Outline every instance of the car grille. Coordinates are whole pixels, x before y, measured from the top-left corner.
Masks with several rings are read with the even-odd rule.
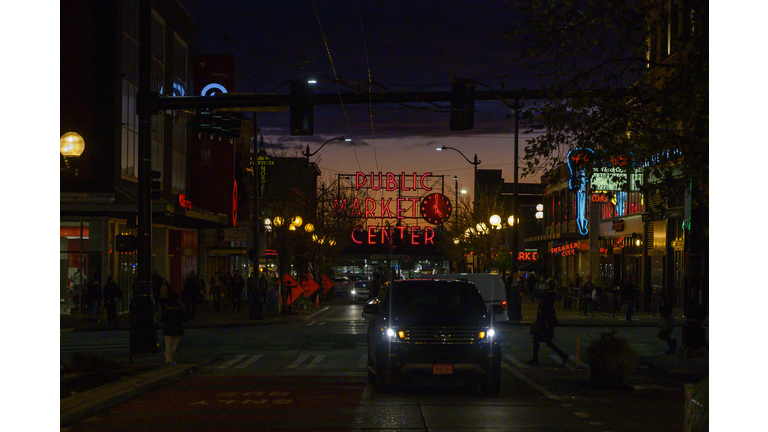
[[[482,330],[463,327],[424,327],[422,328],[412,328],[404,331],[404,338],[401,340],[406,343],[421,344],[432,344],[441,345],[478,343],[482,341],[479,337],[479,332]]]

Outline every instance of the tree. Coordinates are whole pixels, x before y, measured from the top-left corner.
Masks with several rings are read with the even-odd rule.
[[[707,206],[708,197],[708,2],[700,0],[518,0],[527,20],[517,30],[526,36],[527,56],[540,60],[539,68],[548,71],[547,77],[554,81],[547,87],[553,91],[552,98],[527,107],[532,120],[529,131],[544,132],[530,141],[525,151],[523,175],[556,169],[562,163],[568,150],[579,146],[593,149],[597,164],[607,165],[619,158],[632,157],[636,166],[646,166],[652,178],[662,179],[674,177],[691,186],[695,202]],[[579,95],[562,91],[596,90]]]

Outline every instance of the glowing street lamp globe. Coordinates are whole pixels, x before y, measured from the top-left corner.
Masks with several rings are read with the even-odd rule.
[[[501,217],[495,214],[491,216],[489,221],[492,226],[499,226],[501,223]]]
[[[61,136],[60,141],[60,152],[63,156],[68,157],[78,157],[83,153],[85,145],[83,137],[77,133],[73,132],[68,132]]]
[[[507,222],[510,227],[513,226],[514,226],[515,220],[515,218],[513,214],[511,217],[510,215],[507,221]]]

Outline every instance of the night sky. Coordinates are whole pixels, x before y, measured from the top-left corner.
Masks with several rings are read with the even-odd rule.
[[[341,93],[366,89],[370,75],[373,91],[414,91],[449,90],[454,76],[478,79],[476,90],[539,88],[543,81],[524,63],[519,60],[520,52],[514,34],[515,12],[510,1],[324,1],[243,1],[213,2],[201,0],[180,0],[195,21],[197,54],[224,54],[237,56],[237,92],[288,93],[287,80],[313,78],[319,80],[314,93]],[[258,123],[266,141],[278,155],[295,156],[309,144],[312,152],[329,138],[343,135],[354,139],[351,143],[331,142],[312,161],[317,161],[325,176],[359,171],[423,172],[430,171],[437,175],[459,175],[460,185],[472,191],[472,166],[454,151],[437,153],[434,148],[444,145],[457,148],[471,160],[476,152],[482,169],[502,169],[506,181],[513,182],[513,120],[508,117],[511,112],[502,102],[476,102],[475,129],[456,133],[449,130],[449,106],[358,105],[316,106],[315,111],[315,135],[310,137],[291,137],[288,132],[288,113],[258,113]],[[520,155],[526,140],[520,137]]]

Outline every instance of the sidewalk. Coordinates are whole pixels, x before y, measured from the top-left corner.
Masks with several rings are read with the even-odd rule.
[[[133,398],[148,390],[171,380],[179,378],[195,370],[197,365],[176,365],[167,367],[162,364],[162,354],[137,354],[132,357],[137,369],[147,371],[61,399],[60,406],[61,415],[60,422],[62,427],[101,411],[108,409]],[[215,313],[212,303],[200,305],[194,319],[185,323],[185,328],[201,328],[235,326],[275,325],[294,320],[307,320],[330,307],[330,303],[317,306],[307,314],[274,317],[269,317],[259,320],[248,319],[250,305],[244,301],[241,311],[235,313],[230,308]],[[657,327],[659,316],[636,315],[631,323],[626,321],[622,313],[614,316],[598,314],[586,317],[576,311],[562,308],[562,302],[558,302],[556,309],[558,319],[562,326],[575,326],[616,328],[621,327]],[[648,366],[665,373],[671,378],[694,382],[708,375],[708,353],[701,358],[684,358],[679,354],[645,357],[640,360]],[[76,331],[92,331],[110,329],[129,330],[128,313],[119,315],[117,326],[101,326],[92,322],[88,316],[72,315],[61,315],[61,332]],[[522,321],[512,321],[505,325],[529,326],[535,319],[538,302],[531,303],[526,299],[522,305]],[[677,319],[678,328],[683,326],[685,319]],[[158,323],[160,330],[163,323]]]

